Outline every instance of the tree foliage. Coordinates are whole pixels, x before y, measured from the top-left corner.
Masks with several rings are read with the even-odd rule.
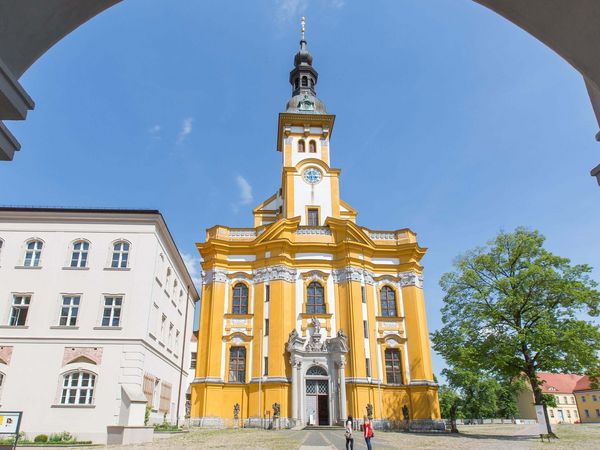
[[[595,323],[581,319],[583,312],[596,317],[599,311],[600,294],[596,289],[597,283],[590,278],[591,267],[584,265],[572,265],[568,259],[554,255],[543,247],[545,238],[538,232],[519,228],[511,233],[501,233],[485,247],[473,250],[456,259],[454,272],[444,274],[440,282],[445,294],[442,312],[443,327],[432,334],[433,348],[444,357],[451,367],[492,374],[506,380],[516,379],[524,374],[532,387],[536,404],[542,404],[542,392],[537,375],[538,371],[581,373],[599,367],[597,351],[600,347],[600,333]]]

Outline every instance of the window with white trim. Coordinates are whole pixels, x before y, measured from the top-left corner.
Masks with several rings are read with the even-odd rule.
[[[165,282],[165,290],[168,289],[168,285],[169,286],[172,273],[171,269],[169,268],[167,268]]]
[[[190,369],[196,369],[197,361],[197,352],[191,352],[190,365]]]
[[[73,243],[72,254],[71,256],[70,267],[75,268],[83,268],[87,267],[87,263],[89,248],[89,243],[85,241],[81,240]]]
[[[90,372],[82,371],[71,372],[63,376],[62,390],[60,400],[60,404],[67,405],[92,405],[94,398],[94,390],[96,378],[96,375]]]
[[[81,299],[80,296],[63,296],[62,299],[61,311],[59,319],[59,326],[75,326],[77,322],[78,313]]]
[[[120,241],[113,244],[113,251],[111,264],[111,268],[127,268],[128,264],[130,245],[128,242]]]
[[[173,341],[174,327],[173,323],[171,323],[169,324],[168,337],[168,348],[172,349],[173,347]]]
[[[178,330],[176,330],[175,335],[175,342],[174,349],[176,353],[179,348],[180,342],[180,331]]]
[[[25,267],[38,267],[40,263],[41,258],[41,254],[43,246],[43,242],[39,240],[32,240],[27,242],[23,265]]]
[[[160,340],[164,343],[165,342],[166,330],[166,323],[167,319],[166,315],[163,314],[161,320],[160,336]]]
[[[121,313],[122,305],[123,298],[119,296],[108,296],[104,298],[104,304],[102,320],[102,327],[119,327],[121,323],[120,321],[121,317]]]
[[[25,326],[28,313],[31,301],[31,295],[14,295],[11,307],[10,315],[9,320],[9,326]]]
[[[172,293],[174,299],[177,294],[178,282],[176,278],[173,283],[173,289]]]

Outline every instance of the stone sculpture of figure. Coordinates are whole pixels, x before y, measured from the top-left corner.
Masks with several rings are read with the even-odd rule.
[[[320,334],[321,325],[319,320],[315,317],[312,317],[311,321],[314,327],[314,334]]]
[[[373,417],[373,405],[369,403],[368,403],[366,407],[368,419],[369,417],[370,421]]]
[[[280,404],[276,402],[272,405],[273,411],[273,418],[279,418],[280,414]]]
[[[406,404],[402,408],[403,419],[406,421],[410,420],[409,419],[409,410]]]
[[[236,403],[234,406],[233,411],[234,419],[238,419],[239,417],[240,407],[239,403]]]
[[[296,329],[295,328],[289,333],[288,342],[292,342],[294,339],[298,337],[298,333]]]
[[[344,332],[343,329],[339,329],[337,333],[337,337],[346,341],[347,337]]]

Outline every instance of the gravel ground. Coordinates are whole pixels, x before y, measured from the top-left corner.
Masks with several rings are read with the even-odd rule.
[[[572,425],[560,425],[554,428],[560,439],[542,443],[535,433],[538,426],[516,425],[477,425],[460,427],[459,435],[443,434],[423,434],[384,432],[377,432],[372,442],[374,450],[389,450],[404,449],[419,450],[450,449],[469,450],[475,449],[498,450],[544,449],[549,450],[600,450],[600,424]],[[131,450],[202,449],[254,450],[337,449],[342,450],[346,448],[343,430],[279,431],[269,431],[249,429],[229,430],[197,430],[167,438],[158,438],[151,444],[124,446],[94,447],[99,448]],[[358,433],[355,439],[354,450],[367,450],[364,441]]]

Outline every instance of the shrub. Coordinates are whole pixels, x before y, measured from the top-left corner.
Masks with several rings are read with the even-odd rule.
[[[35,436],[34,441],[34,442],[39,443],[44,443],[48,442],[48,435],[42,434]]]
[[[48,440],[53,443],[73,442],[75,440],[74,436],[70,433],[66,431],[64,431],[64,432],[56,434],[51,434]]]
[[[152,409],[150,405],[146,405],[144,419],[144,425],[147,426],[150,418],[151,410]]]

